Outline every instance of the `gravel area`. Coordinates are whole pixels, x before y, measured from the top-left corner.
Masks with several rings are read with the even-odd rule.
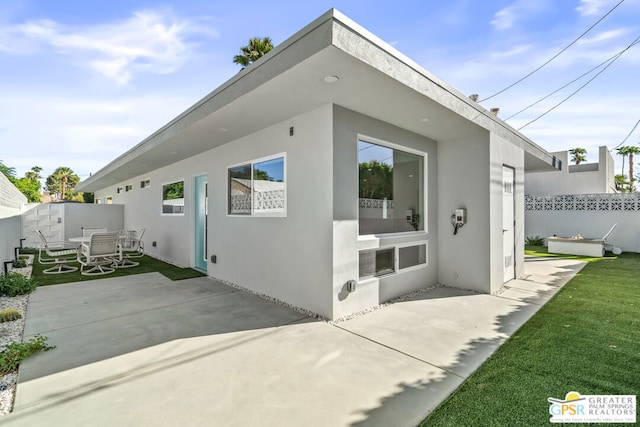
[[[17,309],[23,317],[14,321],[8,322],[0,323],[0,352],[4,350],[9,343],[23,341],[23,334],[27,311],[28,299],[28,295],[13,297],[0,297],[0,311],[11,308]],[[18,375],[17,371],[0,377],[0,417],[12,411]],[[31,276],[31,270],[32,256],[30,257],[28,267],[12,270],[28,276]]]

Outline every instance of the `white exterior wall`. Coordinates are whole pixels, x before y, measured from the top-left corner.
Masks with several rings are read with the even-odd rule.
[[[462,139],[439,142],[437,151],[438,177],[438,233],[439,237],[437,246],[438,282],[444,285],[469,289],[486,293],[490,292],[491,260],[489,247],[490,241],[490,171],[489,132],[479,130],[477,135]],[[454,235],[450,217],[457,208],[467,208],[467,223]]]
[[[332,186],[331,105],[323,107],[244,137],[219,147],[95,193],[97,197],[112,195],[114,204],[125,203],[125,228],[145,228],[145,251],[151,255],[182,266],[194,266],[194,176],[208,175],[209,214],[208,241],[209,250],[208,273],[212,277],[236,284],[331,318],[332,230]],[[286,153],[287,217],[227,216],[228,178],[228,167],[279,153]],[[185,215],[161,215],[162,184],[173,182],[185,179]],[[115,189],[133,183],[134,191],[117,194]],[[150,188],[140,189],[142,179],[151,179]],[[210,263],[210,255],[217,255],[217,264]],[[289,136],[289,127],[294,127],[294,136]]]
[[[437,246],[438,236],[436,199],[437,195],[437,155],[435,142],[419,135],[335,105],[333,144],[333,306],[333,317],[336,318],[365,309],[406,293],[435,284],[437,280]],[[398,233],[391,235],[382,235],[367,239],[358,237],[358,154],[357,143],[359,134],[426,153],[427,157],[424,165],[427,183],[423,215],[426,219],[425,230],[420,232]],[[345,284],[349,280],[358,281],[358,250],[371,249],[427,240],[427,267],[394,274],[380,278],[371,278],[358,283],[355,293],[347,293]]]
[[[21,235],[21,215],[27,203],[27,199],[9,180],[4,174],[0,173],[0,262],[9,261],[14,259],[14,247],[19,247]]]
[[[19,209],[26,204],[28,200],[24,194],[14,186],[4,174],[0,173],[0,208]]]
[[[477,135],[463,139],[438,143],[438,282],[445,285],[473,290],[485,293],[493,293],[502,287],[504,274],[503,225],[503,166],[513,167],[516,171],[515,202],[515,248],[516,277],[523,275],[524,261],[523,249],[524,241],[524,151],[499,136],[479,130]],[[467,222],[454,236],[450,218],[457,208],[467,208]]]
[[[576,165],[569,164],[568,151],[563,151],[552,153],[558,159],[562,161],[562,170],[545,172],[531,172],[526,174],[525,187],[525,194],[535,195],[540,194],[572,194],[605,193],[615,192],[615,182],[614,161],[606,146],[600,146],[598,163],[592,163]]]

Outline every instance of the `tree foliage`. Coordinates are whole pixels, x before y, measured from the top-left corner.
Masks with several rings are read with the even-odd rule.
[[[4,174],[7,178],[15,178],[15,168],[7,166],[0,159],[0,173]]]
[[[619,175],[615,175],[615,187],[618,192],[629,192],[630,190],[630,183],[627,179],[626,175],[622,174],[617,174]]]
[[[583,148],[574,148],[569,150],[568,150],[572,157],[571,156],[571,161],[573,162],[577,165],[581,163],[582,162],[586,161],[586,156],[587,150]]]
[[[617,153],[622,156],[623,160],[622,167],[622,174],[624,174],[624,161],[627,156],[629,157],[629,191],[635,191],[634,184],[634,164],[633,162],[635,154],[640,154],[640,147],[634,146],[623,146],[616,149]]]
[[[172,183],[163,185],[163,200],[168,200],[179,199],[184,197],[184,182],[182,181]]]
[[[52,174],[47,177],[46,182],[46,188],[52,196],[55,196],[61,200],[74,200],[78,195],[74,188],[80,181],[79,176],[73,172],[73,170],[68,167],[58,167]]]
[[[377,160],[373,160],[370,162],[363,162],[359,164],[359,198],[382,199],[393,200],[393,167]]]
[[[41,185],[39,181],[41,177],[40,174],[41,168],[37,166],[32,167],[31,171],[26,172],[24,178],[17,178],[15,175],[15,168],[6,166],[0,160],[0,171],[13,183],[15,187],[27,197],[29,203],[35,203],[40,202],[40,193]]]
[[[247,45],[240,48],[241,54],[234,56],[233,61],[236,64],[241,65],[243,69],[259,59],[260,58],[273,49],[272,40],[268,37],[261,38],[257,37],[251,37]]]

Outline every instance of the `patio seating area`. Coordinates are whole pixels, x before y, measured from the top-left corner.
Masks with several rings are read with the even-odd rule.
[[[38,259],[41,264],[54,264],[56,266],[43,270],[43,274],[60,274],[71,273],[80,269],[80,274],[88,276],[112,274],[117,268],[128,268],[138,266],[139,262],[132,260],[144,256],[144,244],[142,240],[144,229],[139,232],[135,230],[121,230],[108,232],[107,227],[82,227],[82,236],[70,237],[68,242],[49,242],[40,229],[36,231],[42,243],[39,249]],[[70,263],[78,263],[80,267],[67,265]]]

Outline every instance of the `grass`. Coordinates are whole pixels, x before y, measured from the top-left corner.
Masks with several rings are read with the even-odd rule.
[[[640,387],[640,254],[625,253],[617,257],[593,259],[543,307],[507,341],[443,403],[423,422],[422,426],[549,426],[549,397],[562,398],[571,390],[584,394],[622,394],[637,395]]]
[[[141,258],[136,259],[140,264],[139,266],[121,269],[117,269],[112,273],[104,275],[92,276],[85,276],[80,274],[79,270],[74,272],[61,274],[44,274],[43,270],[52,266],[50,265],[43,265],[39,263],[36,255],[33,265],[32,277],[36,280],[39,286],[43,286],[105,278],[152,272],[159,272],[174,281],[196,277],[204,276],[204,274],[196,270],[189,268],[181,268],[146,255]],[[79,263],[70,263],[68,264],[79,267]]]

